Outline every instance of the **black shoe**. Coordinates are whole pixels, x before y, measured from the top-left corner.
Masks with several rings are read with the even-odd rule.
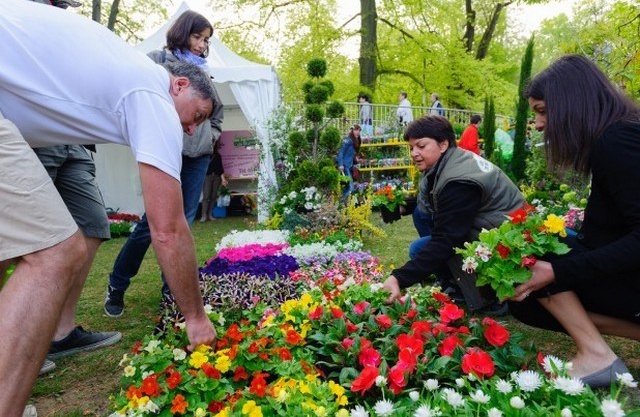
[[[508,302],[501,303],[495,300],[494,302],[486,306],[474,311],[474,313],[479,314],[496,317],[505,315],[509,313]]]
[[[82,352],[96,349],[112,345],[118,342],[123,335],[119,332],[89,332],[84,330],[81,326],[77,326],[69,335],[59,341],[52,342],[47,356],[50,360]]]
[[[104,310],[107,316],[114,318],[120,317],[123,313],[124,309],[124,291],[118,290],[108,285],[107,292],[104,304]]]
[[[441,291],[445,294],[453,301],[457,304],[464,303],[466,303],[464,296],[459,289],[458,289],[454,287],[450,286],[446,288]]]

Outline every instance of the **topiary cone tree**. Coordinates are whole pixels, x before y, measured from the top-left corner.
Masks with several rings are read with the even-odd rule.
[[[330,122],[343,116],[345,111],[344,105],[338,101],[329,101],[335,90],[333,83],[326,78],[327,66],[325,59],[316,58],[309,61],[307,65],[307,72],[309,79],[303,83],[302,88],[304,95],[304,130],[291,133],[288,139],[288,146],[287,153],[289,162],[296,168],[291,172],[286,185],[283,189],[285,193],[294,190],[299,190],[305,187],[313,186],[332,195],[338,195],[340,180],[340,174],[336,167],[334,160],[342,138],[340,131],[334,127],[327,127]]]
[[[482,123],[483,129],[483,137],[484,141],[483,148],[486,160],[490,160],[495,150],[495,132],[496,128],[495,121],[495,108],[494,101],[492,96],[486,96],[484,104],[484,119]]]
[[[527,154],[526,147],[526,142],[527,124],[529,112],[528,100],[524,96],[527,87],[531,77],[534,41],[534,35],[529,40],[522,60],[519,85],[515,125],[514,146],[512,164],[512,172],[515,179],[519,181],[525,179],[526,159]]]

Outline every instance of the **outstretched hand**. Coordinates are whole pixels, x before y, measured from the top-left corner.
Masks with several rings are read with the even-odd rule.
[[[396,278],[392,275],[387,278],[387,279],[384,283],[382,289],[390,292],[390,294],[386,301],[388,304],[392,303],[399,298],[401,294],[399,284]]]
[[[187,348],[190,351],[194,351],[198,346],[202,345],[213,346],[217,337],[217,334],[215,328],[206,315],[201,319],[186,321],[186,330],[189,341]]]

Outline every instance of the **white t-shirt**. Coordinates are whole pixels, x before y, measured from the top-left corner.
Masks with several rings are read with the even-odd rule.
[[[413,121],[413,116],[411,108],[411,104],[408,99],[404,98],[399,104],[396,114],[398,118],[401,118],[403,124],[407,124]]]
[[[28,143],[34,147],[65,144],[115,143],[130,146],[137,161],[151,165],[180,180],[182,141],[183,133],[179,118],[169,92],[170,78],[166,70],[127,44],[106,28],[80,15],[54,7],[21,0],[1,0],[0,5],[0,41],[2,52],[2,63],[0,67],[0,110],[6,118],[15,123]]]

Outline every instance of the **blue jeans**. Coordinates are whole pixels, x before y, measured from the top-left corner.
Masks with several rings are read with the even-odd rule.
[[[151,243],[151,233],[145,213],[121,249],[117,257],[112,271],[109,277],[109,285],[116,290],[126,291],[132,279],[138,272],[144,257]],[[210,155],[204,155],[196,158],[182,157],[181,186],[185,216],[189,224],[193,222],[196,215],[206,173],[210,159]],[[167,290],[166,282],[163,274],[163,291]]]
[[[344,174],[348,176],[349,178],[349,182],[343,186],[346,188],[343,190],[342,197],[342,201],[346,206],[349,195],[351,195],[354,189],[354,182],[350,166],[348,170],[346,166],[344,169],[345,169]]]
[[[431,239],[431,234],[433,227],[433,218],[432,214],[423,211],[416,207],[413,212],[413,220],[414,226],[418,232],[420,238],[410,243],[409,252],[410,259],[414,260],[417,254]]]

